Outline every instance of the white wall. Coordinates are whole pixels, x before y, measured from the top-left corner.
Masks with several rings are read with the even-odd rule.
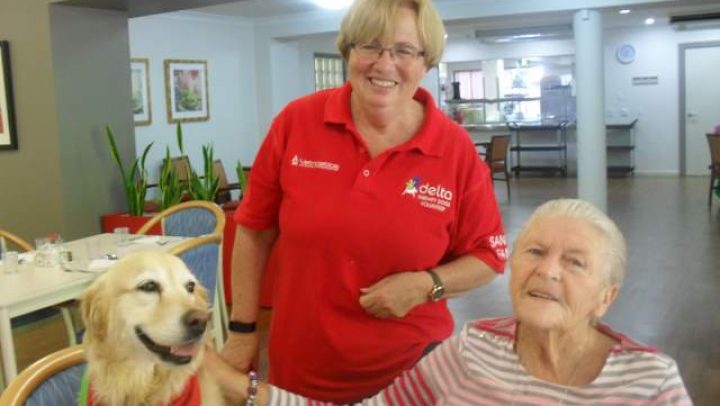
[[[630,115],[637,114],[639,118],[636,131],[636,164],[638,173],[679,173],[679,62],[678,45],[686,43],[720,40],[720,29],[689,31],[676,31],[669,27],[638,28],[606,31],[605,39],[606,109],[609,116],[617,117],[622,114],[622,109],[627,109]],[[633,64],[623,65],[617,62],[614,55],[615,49],[625,43],[635,46],[637,55]],[[642,86],[632,86],[632,76],[659,76],[658,85]]]
[[[214,18],[210,19],[174,13],[165,15],[131,19],[129,23],[130,53],[132,58],[149,58],[149,64],[152,111],[152,125],[135,127],[136,149],[139,155],[148,143],[154,142],[147,164],[152,183],[156,181],[167,144],[171,146],[171,156],[179,155],[175,135],[175,126],[167,121],[163,59],[198,59],[207,61],[210,121],[183,123],[184,147],[196,169],[200,170],[202,163],[202,144],[213,143],[215,159],[222,159],[230,182],[237,178],[234,169],[238,158],[245,165],[250,165],[254,159],[258,146],[257,94],[255,66],[255,45],[253,25],[244,21]]]

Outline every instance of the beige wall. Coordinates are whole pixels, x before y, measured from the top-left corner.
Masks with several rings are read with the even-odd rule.
[[[134,152],[134,142],[130,112],[130,102],[127,35],[127,20],[123,13],[105,11],[103,22],[111,24],[104,27],[84,24],[99,15],[79,9],[55,12],[51,21],[49,6],[50,1],[4,0],[0,4],[0,39],[9,41],[19,147],[18,151],[0,151],[0,227],[10,229],[29,240],[49,232],[60,232],[67,238],[74,238],[99,231],[99,214],[124,208],[119,177],[108,157],[101,131],[103,123],[111,123],[124,136],[120,141],[122,150],[128,159]],[[54,5],[53,9],[69,7]],[[116,67],[107,69],[110,62]]]

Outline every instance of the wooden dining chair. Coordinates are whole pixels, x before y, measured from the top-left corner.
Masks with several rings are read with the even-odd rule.
[[[47,405],[60,406],[76,406],[82,378],[86,367],[84,347],[80,345],[75,345],[50,354],[37,361],[25,369],[9,384],[0,397],[0,406],[43,406]]]
[[[171,207],[159,213],[138,230],[138,234],[145,234],[157,224],[161,224],[161,235],[173,236],[193,237],[192,241],[184,242],[170,252],[180,256],[203,285],[207,288],[210,295],[210,301],[213,305],[213,323],[217,326],[216,347],[221,349],[228,317],[224,301],[224,282],[222,270],[222,248],[225,223],[225,215],[222,209],[214,202],[202,201],[187,201]]]
[[[709,147],[711,162],[709,166],[710,174],[710,182],[708,194],[708,207],[711,208],[713,198],[713,194],[716,188],[720,187],[720,184],[716,184],[720,178],[720,134],[708,133],[706,135]]]
[[[229,183],[222,161],[218,159],[213,162],[213,172],[218,178],[218,191],[216,197],[215,202],[220,205],[225,209],[225,206],[229,204],[236,207],[238,202],[237,200],[233,201],[231,193],[234,190],[241,190],[241,185],[237,182],[233,183]]]
[[[485,154],[485,161],[490,170],[490,176],[493,181],[502,181],[506,183],[507,196],[509,204],[511,199],[508,164],[507,161],[507,154],[510,141],[510,135],[496,135],[491,137],[491,140]]]

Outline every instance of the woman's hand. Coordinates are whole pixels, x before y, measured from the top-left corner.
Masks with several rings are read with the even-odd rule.
[[[403,272],[390,275],[367,288],[362,288],[359,303],[369,314],[382,319],[403,317],[409,313],[412,308],[427,301],[427,295],[433,284],[431,276],[425,272]]]
[[[253,365],[257,365],[259,342],[258,333],[236,333],[230,332],[227,341],[224,343],[221,354],[223,359],[235,369],[242,372],[247,372],[251,369]]]

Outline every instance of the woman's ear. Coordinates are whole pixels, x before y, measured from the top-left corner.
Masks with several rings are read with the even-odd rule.
[[[602,318],[606,313],[609,308],[618,296],[619,290],[619,286],[615,284],[610,284],[612,285],[605,286],[602,290],[600,298],[600,302],[596,308],[594,312],[594,316],[596,320]]]

